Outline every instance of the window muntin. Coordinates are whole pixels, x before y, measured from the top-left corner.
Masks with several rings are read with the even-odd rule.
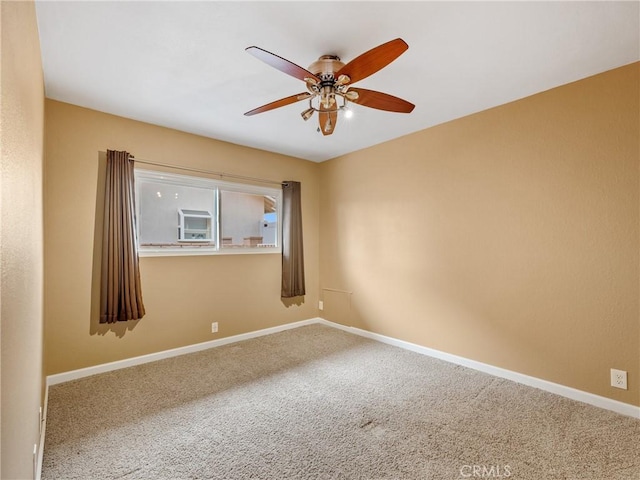
[[[136,199],[139,251],[141,256],[165,255],[233,253],[279,253],[280,238],[279,225],[281,202],[281,190],[272,188],[226,182],[205,178],[136,169]]]

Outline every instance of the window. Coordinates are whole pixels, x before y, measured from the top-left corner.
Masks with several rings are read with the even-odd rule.
[[[279,224],[282,193],[280,189],[225,182],[211,179],[136,169],[136,199],[139,251],[141,255],[169,255],[194,254],[279,252],[280,241]]]
[[[212,214],[208,211],[193,210],[183,209],[179,209],[179,215],[180,221],[178,239],[179,242],[189,241],[208,242],[212,242]]]

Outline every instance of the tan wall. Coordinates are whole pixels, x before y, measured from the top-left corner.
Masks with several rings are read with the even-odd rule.
[[[43,326],[42,310],[43,258],[42,204],[44,93],[34,2],[3,2],[1,4],[1,106],[1,234],[1,298],[0,302],[1,372],[1,479],[33,479],[33,445],[39,443],[39,408],[42,398],[42,348]]]
[[[206,341],[315,317],[318,313],[318,216],[319,206],[318,165],[311,162],[248,148],[121,118],[55,101],[46,100],[45,256],[45,364],[47,375]],[[280,298],[281,257],[277,254],[229,255],[174,257],[147,257],[141,259],[141,276],[146,315],[141,321],[116,324],[111,327],[98,324],[95,298],[94,239],[100,153],[108,149],[127,150],[140,159],[275,180],[298,180],[303,184],[303,221],[305,229],[305,264],[308,295],[301,305],[284,305]],[[219,334],[211,334],[212,321],[219,322]]]
[[[632,404],[640,406],[639,221],[639,67],[637,63],[429,129],[321,164],[321,287],[352,291],[351,295],[323,290],[323,317]],[[629,391],[609,387],[609,368],[628,370]]]

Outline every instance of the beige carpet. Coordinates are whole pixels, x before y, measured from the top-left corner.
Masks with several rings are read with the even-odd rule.
[[[74,381],[50,387],[43,472],[43,479],[383,479],[458,480],[468,478],[607,480],[640,480],[640,421],[461,367],[320,325],[312,325],[256,339]]]

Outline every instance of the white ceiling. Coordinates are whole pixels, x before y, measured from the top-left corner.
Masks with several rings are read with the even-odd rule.
[[[37,1],[37,10],[47,97],[109,113],[227,141],[319,162],[514,100],[623,65],[640,60],[640,2],[318,2],[79,2]],[[410,49],[380,72],[355,84],[360,87],[380,91],[406,99],[417,106],[411,115],[385,112],[355,105],[353,119],[339,118],[334,134],[326,137],[316,131],[317,117],[305,123],[299,113],[308,106],[305,101],[247,118],[243,112],[278,99],[305,91],[304,83],[266,65],[243,50],[249,46],[256,45],[306,68],[322,54],[337,54],[345,63],[371,48],[398,37],[405,39]]]

